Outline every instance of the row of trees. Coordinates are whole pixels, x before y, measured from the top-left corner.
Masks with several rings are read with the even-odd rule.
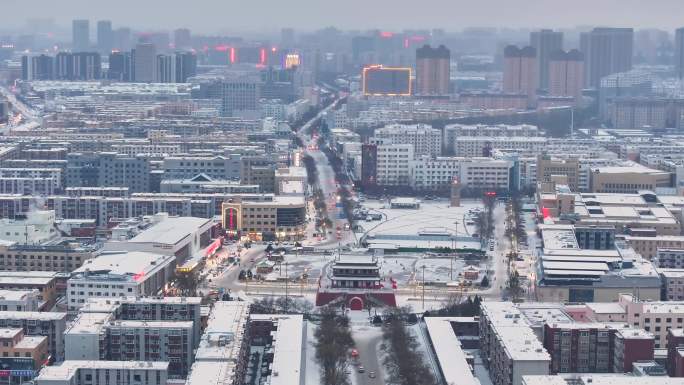
[[[427,311],[425,314],[426,317],[435,316],[470,317],[479,316],[480,312],[480,305],[482,301],[482,298],[476,295],[474,298],[469,296],[465,301],[461,301],[461,297],[453,298],[447,301],[442,308],[434,311]]]
[[[391,384],[404,385],[436,385],[437,382],[431,370],[424,361],[424,357],[419,353],[418,349],[419,345],[414,334],[408,328],[404,320],[408,318],[407,313],[409,312],[407,308],[401,308],[390,310],[393,314],[389,317],[390,321],[384,325],[383,330],[384,349],[386,353],[384,362]]]
[[[314,307],[313,303],[305,299],[292,298],[292,297],[279,296],[277,297],[265,297],[259,300],[254,301],[250,306],[250,312],[254,314],[307,314],[313,311]]]
[[[481,239],[484,241],[491,239],[494,233],[495,225],[493,219],[493,213],[495,205],[495,198],[492,196],[485,195],[483,199],[484,207],[483,211],[478,212],[474,220],[476,227]]]
[[[330,307],[325,307],[320,310],[320,324],[315,332],[316,344],[315,342],[316,358],[321,368],[321,384],[326,385],[347,385],[351,383],[347,373],[350,363],[350,351],[354,345],[350,327],[349,318],[344,314],[338,313],[337,309]]]

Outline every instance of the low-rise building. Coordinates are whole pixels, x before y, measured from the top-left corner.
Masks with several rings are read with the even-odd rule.
[[[260,240],[299,240],[303,238],[306,224],[306,202],[303,196],[274,196],[272,200],[264,201],[247,201],[239,198],[223,203],[222,226],[230,233],[238,233],[251,239]]]
[[[480,351],[486,367],[488,367],[491,380],[494,385],[521,385],[523,376],[530,375],[544,375],[549,373],[551,358],[540,342],[527,321],[512,302],[486,302],[481,304],[480,327]]]
[[[66,313],[50,312],[5,311],[0,311],[0,328],[21,328],[26,336],[30,336],[47,337],[48,351],[53,360],[58,362],[64,360],[65,351],[64,344],[64,332],[66,328]]]
[[[156,296],[160,291],[173,276],[176,265],[176,256],[132,251],[130,252],[118,252],[104,253],[98,257],[90,260],[85,264],[74,271],[68,281],[67,292],[68,310],[74,311],[83,306],[88,298],[97,297],[113,298],[131,296]]]
[[[211,229],[215,223],[210,219],[191,217],[172,217],[167,213],[158,213],[152,216],[139,219],[132,219],[122,223],[112,229],[112,239],[104,244],[104,251],[129,251],[168,254],[177,257],[179,261],[183,261],[202,248],[208,245],[211,239]]]
[[[207,322],[207,326],[196,350],[195,361],[186,382],[187,385],[221,384],[232,384],[242,382],[245,374],[247,362],[248,342],[248,332],[249,306],[243,302],[230,302],[218,301],[214,305]]]
[[[544,346],[551,356],[551,373],[620,373],[631,372],[633,363],[640,360],[652,360],[654,353],[654,337],[648,332],[621,324],[583,323],[566,323],[562,324],[545,324]]]
[[[599,167],[592,170],[591,177],[591,192],[601,193],[634,194],[644,190],[656,191],[657,188],[666,187],[671,187],[671,174],[668,172],[661,171],[636,164],[632,166],[627,166]]]
[[[36,385],[90,385],[99,384],[122,385],[136,384],[159,385],[167,385],[168,377],[168,362],[117,361],[81,361],[74,360],[66,361],[58,366],[51,366],[43,369],[35,380]]]

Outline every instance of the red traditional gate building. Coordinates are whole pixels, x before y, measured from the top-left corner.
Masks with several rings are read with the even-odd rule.
[[[389,287],[385,287],[378,262],[373,256],[363,255],[342,255],[337,258],[320,279],[316,302],[317,306],[332,304],[344,305],[352,310],[360,310],[380,306],[397,306],[394,291],[395,281],[387,281]]]

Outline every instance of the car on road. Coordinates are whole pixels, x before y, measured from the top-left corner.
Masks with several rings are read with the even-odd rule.
[[[370,376],[368,377],[372,379],[376,378],[376,373],[373,371],[369,371],[368,376]]]
[[[357,370],[359,374],[360,373],[364,373],[365,372],[365,368],[364,367],[360,365]]]

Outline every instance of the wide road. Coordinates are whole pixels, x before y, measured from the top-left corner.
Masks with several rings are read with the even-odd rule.
[[[206,281],[200,284],[201,288],[212,287],[223,288],[235,292],[247,289],[252,282],[242,283],[238,281],[239,273],[242,270],[252,270],[259,261],[265,257],[265,245],[254,245],[249,249],[243,249],[239,259],[239,266],[232,266],[225,268],[223,272],[216,277],[207,277]],[[337,192],[335,183],[334,172],[328,161],[326,156],[319,150],[306,150],[309,155],[315,160],[318,171],[322,189],[326,196]],[[297,135],[301,138],[307,149],[313,142],[309,134],[307,135],[314,123],[321,119],[324,113],[335,107],[339,101],[339,98],[327,107],[323,109],[315,116],[307,122],[297,131]],[[328,234],[328,238],[320,243],[313,245],[317,247],[333,248],[346,243],[346,238],[339,242],[335,237],[333,228],[333,234]],[[334,224],[338,226],[336,208],[333,204],[328,206],[328,212]],[[343,227],[342,220],[338,224]],[[207,281],[211,279],[211,284]]]
[[[359,326],[352,324],[353,336],[355,343],[355,347],[359,353],[359,364],[364,367],[364,373],[358,373],[358,366],[352,366],[352,375],[354,378],[353,385],[384,385],[384,370],[378,348],[383,339],[381,327],[372,326],[367,322]],[[375,374],[375,378],[370,378],[371,371]]]
[[[493,219],[495,226],[493,238],[495,242],[494,252],[489,252],[489,245],[485,245],[487,251],[492,259],[492,266],[494,273],[490,280],[490,288],[472,293],[495,299],[499,299],[503,293],[508,277],[508,264],[507,255],[510,250],[510,243],[508,239],[505,235],[506,221],[506,207],[504,203],[497,201],[494,206]]]

